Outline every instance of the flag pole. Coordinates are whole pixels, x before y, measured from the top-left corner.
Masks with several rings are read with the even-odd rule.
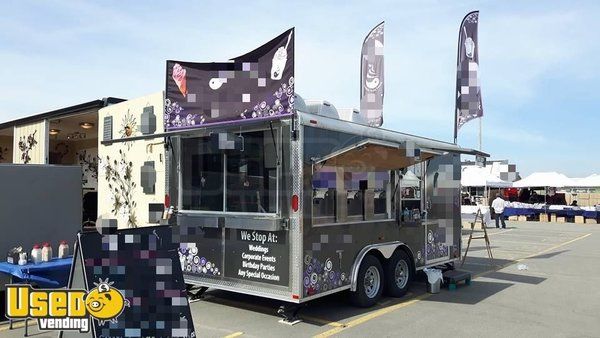
[[[482,151],[482,117],[479,117],[479,150]]]

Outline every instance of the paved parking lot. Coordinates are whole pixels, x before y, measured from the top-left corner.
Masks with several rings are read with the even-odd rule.
[[[310,302],[301,312],[302,322],[293,326],[279,324],[276,312],[279,302],[214,290],[207,292],[205,299],[191,304],[196,330],[199,337],[265,337],[269,336],[304,337],[309,336],[326,337],[335,335],[353,337],[376,336],[404,336],[408,337],[443,336],[529,337],[534,336],[598,336],[600,323],[597,319],[600,308],[600,225],[585,225],[565,223],[532,223],[508,222],[509,229],[489,229],[494,259],[488,260],[483,240],[474,240],[463,269],[472,272],[475,278],[469,286],[460,286],[455,292],[444,289],[437,295],[426,294],[424,281],[414,281],[410,294],[401,299],[383,298],[375,308],[361,309],[350,306],[343,293]],[[0,336],[22,336],[23,329],[9,331],[0,326]],[[35,337],[54,336],[46,333],[38,333],[35,327],[30,328]],[[526,265],[526,270],[517,269],[520,264]],[[465,246],[467,236],[464,231]]]

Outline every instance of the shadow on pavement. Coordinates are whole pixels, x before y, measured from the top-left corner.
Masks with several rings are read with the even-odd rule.
[[[405,297],[397,298],[383,297],[378,304],[370,308],[361,308],[353,306],[349,300],[349,291],[344,291],[310,301],[302,305],[303,309],[299,312],[299,316],[306,323],[322,327],[327,325],[331,322],[339,322],[383,308],[404,302],[425,293],[426,289],[424,282],[417,280],[412,283],[409,293]],[[201,301],[228,306],[269,315],[273,315],[274,319],[281,317],[276,313],[280,305],[286,304],[285,302],[253,296],[240,294],[218,290],[209,290]]]
[[[513,282],[530,284],[534,284],[536,285],[546,280],[546,278],[532,276],[516,274],[501,272],[497,271],[485,275],[486,278],[489,278]]]
[[[472,280],[470,286],[459,284],[457,290],[453,291],[443,288],[442,292],[423,299],[429,301],[454,303],[474,305],[508,288],[516,283],[538,285],[547,279],[539,277],[509,273],[498,271],[509,265],[516,263],[516,260],[504,259],[490,259],[485,256],[478,257],[468,256],[463,267],[457,264],[457,269],[471,272],[473,276],[484,275],[488,280]],[[332,322],[343,322],[351,318],[411,300],[426,293],[426,285],[424,273],[419,273],[411,285],[409,294],[402,298],[395,298],[383,297],[376,306],[369,308],[358,308],[349,303],[349,291],[341,292],[313,300],[302,305],[302,310],[298,313],[305,323],[322,327],[328,325]],[[281,317],[276,312],[281,305],[294,305],[282,301],[218,290],[209,290],[201,301],[228,306],[269,315],[276,319]],[[539,259],[552,257],[566,251],[561,251],[532,257]],[[470,247],[470,252],[486,251],[484,246]],[[463,288],[469,292],[462,292]]]
[[[530,259],[541,259],[550,258],[569,251],[570,250],[563,250],[559,251],[551,252],[543,254],[530,257]]]
[[[474,305],[506,289],[515,284],[511,283],[506,283],[487,281],[476,281],[471,282],[470,286],[465,286],[459,285],[456,291],[448,291],[433,295],[430,297],[423,299],[425,301],[451,303],[470,305]],[[468,292],[461,292],[462,289],[468,289]]]

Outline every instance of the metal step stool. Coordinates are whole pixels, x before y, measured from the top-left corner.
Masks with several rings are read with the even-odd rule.
[[[466,271],[456,270],[450,270],[443,273],[444,282],[448,287],[449,290],[455,290],[458,282],[464,281],[466,285],[470,285],[471,281],[471,273]]]

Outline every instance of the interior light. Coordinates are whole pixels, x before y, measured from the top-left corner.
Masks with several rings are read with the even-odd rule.
[[[90,129],[94,127],[94,123],[88,122],[82,122],[78,125],[82,128],[85,129]]]
[[[60,132],[60,130],[58,129],[50,129],[49,132],[49,134],[55,136],[53,135],[58,135]]]

